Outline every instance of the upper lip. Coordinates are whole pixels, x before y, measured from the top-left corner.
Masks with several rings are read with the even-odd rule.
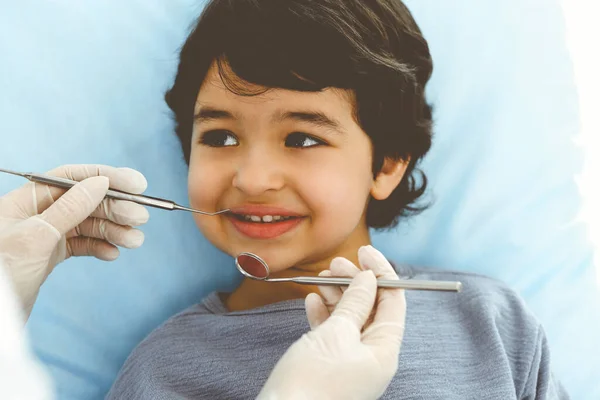
[[[295,212],[285,208],[279,206],[267,205],[244,205],[242,206],[229,208],[229,212],[235,214],[260,216],[260,217],[268,215],[273,216],[284,216],[299,217],[303,216],[302,214]]]

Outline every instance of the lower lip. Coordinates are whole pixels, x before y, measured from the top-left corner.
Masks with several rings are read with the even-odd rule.
[[[239,232],[248,237],[255,239],[272,239],[282,235],[290,231],[300,224],[304,218],[295,218],[281,222],[261,223],[242,221],[233,217],[229,217],[229,219],[233,225]]]

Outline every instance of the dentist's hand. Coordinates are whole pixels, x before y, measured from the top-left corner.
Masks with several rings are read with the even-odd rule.
[[[321,286],[320,290],[325,300],[313,293],[306,298],[306,311],[312,330],[293,344],[278,362],[259,396],[260,400],[273,399],[376,399],[382,396],[397,371],[399,354],[404,331],[406,308],[404,289],[377,289],[376,278],[387,279],[399,279],[393,268],[384,256],[372,247],[367,245],[359,250],[359,262],[363,270],[371,270],[362,272],[351,262],[343,258],[333,259],[329,270],[323,271],[319,276],[346,276],[355,277],[352,283],[345,292],[338,287]]]
[[[140,247],[145,237],[142,232],[131,227],[143,224],[149,219],[148,211],[142,206],[131,202],[104,199],[110,183],[110,188],[140,194],[146,189],[147,183],[143,175],[135,170],[98,165],[73,165],[60,167],[46,174],[81,181],[68,191],[36,183],[30,183],[0,198],[0,256],[27,316],[31,311],[40,287],[56,265],[72,256],[93,256],[101,260],[112,261],[120,255],[117,246],[132,248]]]

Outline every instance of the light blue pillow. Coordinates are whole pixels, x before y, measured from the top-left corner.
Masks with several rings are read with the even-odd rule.
[[[545,325],[553,352],[555,370],[576,399],[600,397],[600,387],[595,380],[600,364],[595,358],[598,327],[589,305],[598,294],[594,284],[591,249],[582,226],[572,222],[581,203],[572,175],[580,169],[581,155],[571,141],[578,128],[578,111],[571,67],[564,40],[564,27],[557,1],[511,0],[506,2],[413,0],[408,3],[431,46],[436,69],[427,93],[435,106],[436,132],[433,149],[422,166],[430,179],[434,206],[421,215],[404,223],[397,231],[374,235],[375,244],[396,261],[483,273],[501,279],[521,293]],[[148,195],[167,197],[186,205],[186,170],[163,95],[174,77],[179,48],[205,1],[179,0],[130,0],[126,1],[71,3],[21,1],[5,5],[0,16],[0,136],[0,165],[12,169],[42,171],[67,163],[99,163],[136,168],[145,174],[149,182]],[[52,274],[43,289],[28,325],[35,350],[55,379],[60,399],[102,399],[129,353],[150,331],[173,314],[202,299],[210,291],[231,289],[240,281],[229,258],[210,246],[197,230],[189,214],[150,209],[151,219],[144,229],[147,241],[141,250],[123,251],[120,260],[110,264],[88,259],[69,260]],[[24,183],[19,179],[1,176],[0,194]]]

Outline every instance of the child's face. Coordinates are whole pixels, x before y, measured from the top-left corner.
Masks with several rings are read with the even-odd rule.
[[[198,94],[189,172],[189,194],[192,207],[210,211],[228,208],[243,214],[260,216],[269,221],[274,216],[274,222],[248,222],[232,216],[195,216],[196,223],[207,238],[218,248],[234,257],[245,251],[257,254],[269,264],[272,273],[292,267],[313,270],[325,269],[334,256],[353,256],[359,246],[370,242],[365,217],[367,201],[375,186],[372,171],[372,149],[370,139],[353,118],[350,94],[341,90],[328,89],[317,93],[274,89],[257,96],[239,96],[226,89],[213,64]],[[291,220],[277,222],[280,215],[295,215]]]

